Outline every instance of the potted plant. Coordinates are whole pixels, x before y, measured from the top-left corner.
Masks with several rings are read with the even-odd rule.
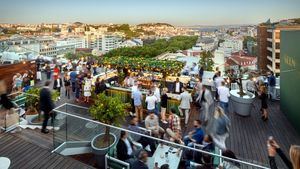
[[[40,97],[39,99],[40,92],[40,88],[32,87],[34,88],[29,89],[26,93],[26,99],[25,104],[27,108],[26,115],[26,119],[30,124],[39,125],[42,123],[43,119],[42,117],[41,119],[41,114],[39,109],[39,105]],[[51,96],[53,101],[56,101],[59,95],[60,94],[56,91],[53,91]]]
[[[250,77],[249,75],[247,76],[248,78],[243,78],[242,76],[247,74],[246,70],[238,69],[240,70],[236,76],[232,78],[237,84],[238,85],[238,89],[233,89],[230,91],[231,99],[233,107],[234,112],[242,116],[249,116],[251,112],[252,107],[252,103],[253,103],[255,98],[255,94],[253,93],[248,92],[243,89],[243,85],[242,81],[244,80],[248,80],[249,77]]]
[[[97,120],[103,123],[116,126],[119,126],[121,122],[123,122],[125,117],[128,113],[124,110],[126,109],[126,104],[122,102],[120,98],[118,97],[111,97],[107,96],[103,93],[101,93],[97,95],[93,105],[89,108],[89,112],[90,112],[92,117]],[[109,149],[110,148],[114,146],[116,144],[117,138],[114,134],[110,132],[110,129],[107,125],[105,128],[105,132],[95,136],[92,140],[91,145],[92,148],[97,157],[97,165],[101,168],[102,165],[104,160],[105,155]]]
[[[26,111],[26,120],[31,121],[31,119],[37,116],[38,116],[39,112],[39,95],[40,89],[38,88],[31,88],[25,93],[26,97],[25,101]]]

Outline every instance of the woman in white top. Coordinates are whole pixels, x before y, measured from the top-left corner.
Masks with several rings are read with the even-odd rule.
[[[90,77],[90,75],[85,79],[84,88],[84,102],[88,102],[87,103],[89,102],[89,99],[91,95],[91,89],[92,81]]]

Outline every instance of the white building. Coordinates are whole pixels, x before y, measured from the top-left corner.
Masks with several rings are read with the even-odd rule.
[[[85,32],[85,48],[97,49],[100,51],[104,52],[104,53],[116,48],[120,47],[122,38],[120,36],[112,34],[105,33],[99,32]]]
[[[219,50],[223,50],[225,54],[225,57],[229,57],[231,54],[232,53],[241,51],[243,48],[243,40],[238,38],[236,39],[232,39],[233,38],[229,39],[224,39],[226,40],[222,43],[220,43]]]
[[[79,37],[77,38],[69,38],[61,40],[57,40],[56,42],[57,54],[59,55],[64,54],[68,52],[70,52],[74,53],[76,48],[84,48],[85,46],[85,42],[84,38],[79,38]]]
[[[214,70],[218,67],[221,72],[224,73],[225,71],[225,52],[222,50],[215,50],[214,55],[213,62],[214,60]]]
[[[84,33],[85,32],[85,28],[83,27],[77,27],[73,30],[75,30],[75,33]]]

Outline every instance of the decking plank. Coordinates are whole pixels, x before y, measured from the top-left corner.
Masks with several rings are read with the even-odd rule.
[[[59,168],[59,164],[66,167],[73,166],[79,166],[82,168],[86,167],[89,168],[94,168],[69,157],[62,156],[58,154],[49,152],[48,150],[28,142],[25,140],[12,134],[5,134],[1,137],[0,146],[0,152],[1,156],[7,157],[11,160],[11,164],[10,168],[12,169],[17,168],[15,169],[25,168],[23,169],[44,168],[46,169],[51,168]]]

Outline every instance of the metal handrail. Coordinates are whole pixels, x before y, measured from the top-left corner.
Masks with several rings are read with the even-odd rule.
[[[224,160],[224,159],[235,162],[243,164],[250,166],[259,168],[264,169],[270,169],[270,168],[256,164],[255,164],[240,160],[231,158],[217,154],[209,152],[203,150],[190,147],[172,142],[158,138],[157,138],[147,135],[135,132],[127,129],[114,126],[110,125],[97,121],[90,119],[85,118],[77,115],[72,114],[58,110],[55,109],[57,109],[67,105],[81,108],[86,110],[89,108],[67,103],[65,103],[53,109],[53,111],[69,116],[81,119],[87,121],[91,122],[118,130],[122,130],[127,132],[130,133],[138,135],[151,139],[155,140],[159,142],[169,144],[174,146],[191,150],[199,152],[213,156],[218,157]]]
[[[129,163],[125,162],[115,158],[115,157],[110,156],[106,154],[105,157],[105,165],[107,169],[108,163],[108,159],[112,161],[116,162],[122,165],[126,166],[127,169],[129,169],[130,165]]]

